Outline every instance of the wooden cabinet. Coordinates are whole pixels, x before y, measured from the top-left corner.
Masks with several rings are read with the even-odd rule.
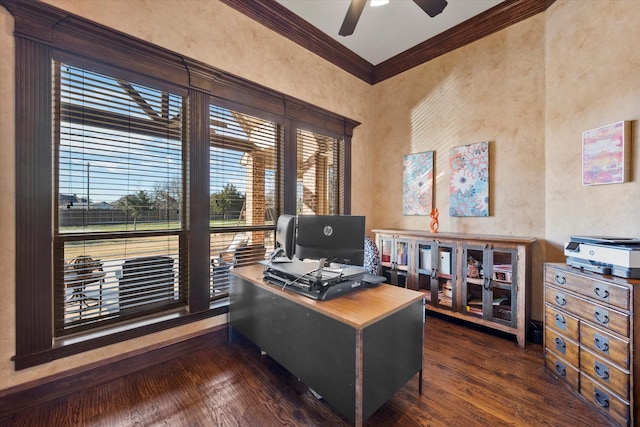
[[[636,316],[633,308],[639,304],[640,280],[632,280],[586,272],[563,264],[545,264],[545,366],[552,373],[569,384],[574,391],[580,394],[619,425],[628,426],[636,425],[640,414],[640,392],[637,383],[640,374],[636,373],[639,357],[633,346],[640,334],[634,325]]]
[[[524,348],[526,341],[526,330],[530,320],[527,295],[530,291],[531,245],[537,239],[502,236],[476,235],[456,233],[433,233],[429,232],[391,229],[375,229],[374,231],[381,255],[382,273],[389,279],[389,283],[424,292],[427,309],[515,335],[520,346]]]

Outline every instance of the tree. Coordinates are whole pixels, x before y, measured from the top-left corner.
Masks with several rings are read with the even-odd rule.
[[[182,189],[180,180],[173,180],[173,181],[157,184],[154,189],[153,198],[153,205],[158,211],[158,219],[166,219],[175,218],[180,210]]]
[[[140,190],[136,193],[128,195],[121,198],[114,203],[115,206],[129,213],[134,220],[134,231],[137,226],[137,221],[144,213],[148,212],[152,209],[153,203],[151,199],[145,190]]]
[[[224,219],[228,219],[230,214],[233,212],[240,212],[244,205],[246,199],[245,195],[240,193],[232,183],[227,183],[221,192],[211,194],[210,201],[210,208],[211,212],[224,215]]]

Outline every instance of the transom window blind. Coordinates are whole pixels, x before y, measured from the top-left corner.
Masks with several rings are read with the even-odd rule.
[[[280,176],[281,172],[282,126],[272,122],[218,106],[210,106],[211,129],[210,150],[210,222],[211,226],[210,241],[212,270],[211,295],[213,299],[228,296],[229,270],[235,266],[246,265],[264,259],[274,246],[273,231],[282,193]]]
[[[184,244],[183,219],[184,164],[182,135],[184,95],[141,85],[67,64],[56,62],[54,66],[55,183],[57,196],[55,211],[56,223],[54,257],[54,297],[55,335],[60,336],[182,305],[186,302],[183,251]]]
[[[344,210],[344,198],[342,190],[344,181],[344,145],[341,140],[301,129],[297,129],[297,214],[304,214],[328,215],[341,214]]]

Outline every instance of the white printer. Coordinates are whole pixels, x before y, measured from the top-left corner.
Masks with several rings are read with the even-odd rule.
[[[608,274],[632,279],[640,278],[640,239],[632,238],[620,238],[604,236],[570,236],[570,242],[565,242],[564,253],[567,257],[567,264],[574,267],[603,274]]]

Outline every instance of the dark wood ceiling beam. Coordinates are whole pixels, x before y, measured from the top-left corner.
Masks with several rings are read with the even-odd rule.
[[[556,0],[507,0],[484,12],[442,33],[375,66],[354,53],[274,0],[220,0],[224,3],[348,72],[370,84],[375,84],[422,64],[465,45],[480,39],[546,10]]]

